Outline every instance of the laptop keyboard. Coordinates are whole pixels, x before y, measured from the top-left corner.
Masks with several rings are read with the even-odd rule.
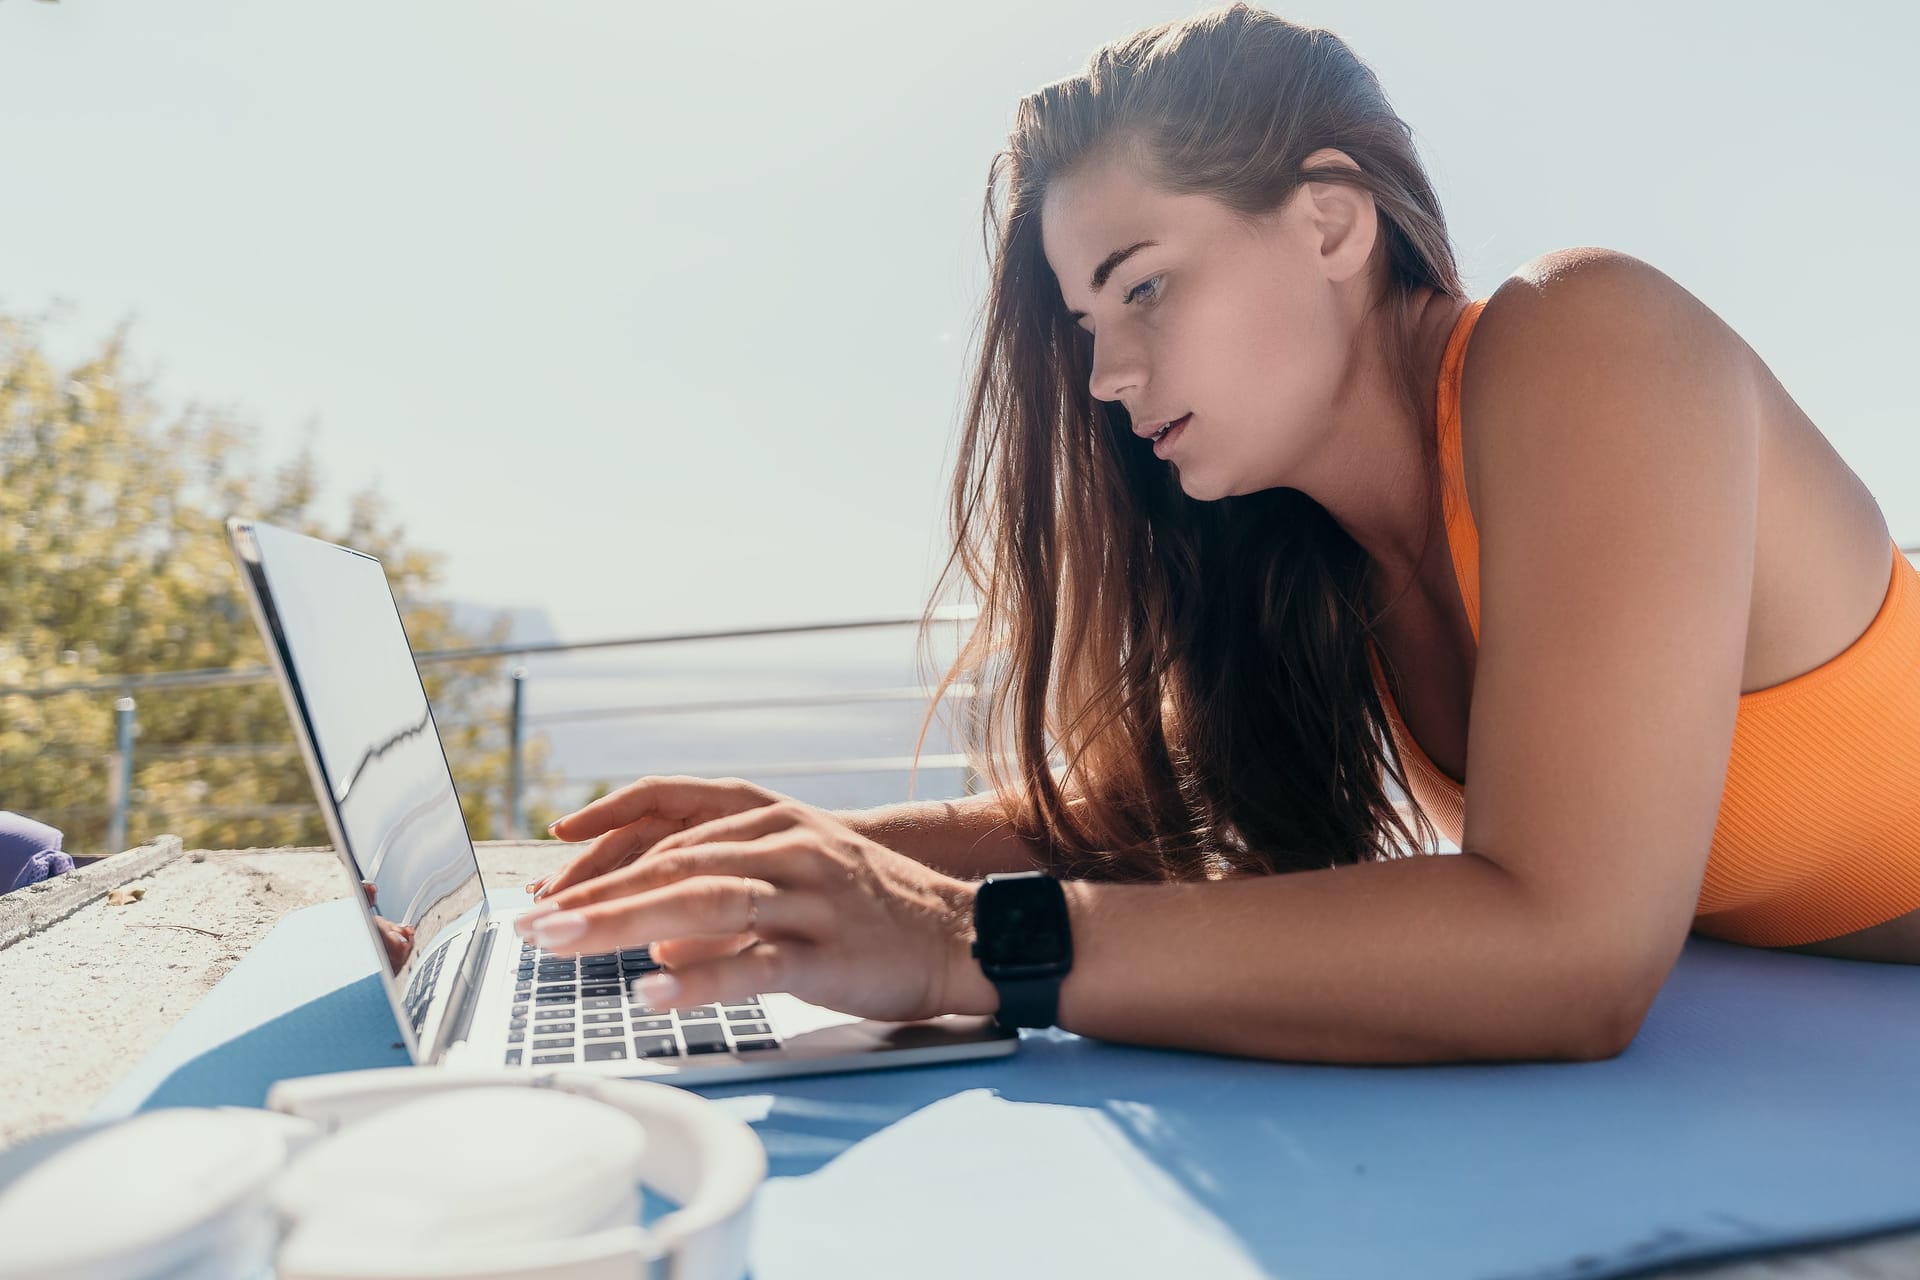
[[[763,1051],[780,1047],[757,996],[743,1002],[714,1003],[668,1011],[654,1011],[630,988],[634,980],[659,968],[645,946],[582,956],[555,956],[522,942],[504,1065],[557,1065],[644,1057],[663,1058],[715,1053]]]

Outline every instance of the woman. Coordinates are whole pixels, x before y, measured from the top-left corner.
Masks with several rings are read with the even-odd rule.
[[[988,183],[992,291],[953,500],[956,554],[982,601],[979,624],[952,672],[989,689],[985,742],[1007,739],[1016,768],[983,797],[828,814],[742,782],[647,777],[562,819],[554,834],[594,843],[549,882],[523,931],[563,950],[594,951],[650,940],[678,986],[655,1004],[694,1004],[771,990],[882,1019],[996,1010],[996,991],[968,952],[975,877],[1041,867],[1063,878],[1074,962],[1058,993],[1058,1024],[1095,1037],[1272,1058],[1343,1062],[1606,1057],[1629,1044],[1691,930],[1737,942],[1886,961],[1920,962],[1920,589],[1870,495],[1738,334],[1661,271],[1622,254],[1579,248],[1534,259],[1483,300],[1466,298],[1430,182],[1371,71],[1336,37],[1236,4],[1102,47],[1081,74],[1028,96]],[[1436,824],[1463,852],[1431,857]],[[1389,777],[1418,807],[1395,808]]]

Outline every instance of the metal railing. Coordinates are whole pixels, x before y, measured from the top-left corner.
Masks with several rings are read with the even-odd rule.
[[[929,699],[933,691],[914,687],[837,691],[833,693],[643,704],[529,715],[525,712],[526,667],[517,665],[510,672],[505,832],[523,837],[526,726],[536,724]],[[137,732],[135,692],[146,689],[207,688],[255,683],[273,678],[270,668],[257,666],[105,677],[84,681],[0,688],[0,697],[42,698],[73,693],[115,694],[115,745],[108,757],[108,848],[124,849],[133,799],[133,744]],[[493,658],[520,659],[534,656],[723,640],[812,635],[921,625],[923,617],[915,616],[652,634],[581,642],[504,643],[420,652],[414,657],[421,665]],[[971,795],[979,783],[965,754],[944,753],[930,756],[857,757],[822,760],[781,760],[745,764],[695,764],[677,771],[694,776],[749,775],[762,778],[904,772],[916,767],[965,769],[964,789]],[[182,745],[156,748],[158,753],[191,757],[291,752],[291,743]],[[195,809],[208,817],[277,816],[305,810],[300,804]],[[938,609],[929,616],[933,622],[966,622],[978,615],[974,606],[958,605]],[[949,698],[971,698],[978,692],[970,685],[954,685],[944,693]],[[86,805],[62,809],[60,813],[98,815],[104,806]],[[1898,548],[1910,559],[1920,555],[1920,544]]]
[[[527,667],[517,664],[511,669],[507,717],[506,835],[524,836],[525,751],[528,725],[690,714],[930,700],[933,690],[914,686],[843,690],[826,693],[647,703],[529,715],[526,710]],[[82,681],[0,688],[0,696],[38,699],[77,693],[114,694],[115,744],[110,754],[106,805],[77,805],[58,811],[63,814],[109,815],[108,850],[125,849],[133,797],[134,740],[137,735],[137,691],[237,686],[271,680],[274,673],[266,665],[115,676]],[[513,642],[417,652],[414,660],[421,665],[489,659],[510,659],[710,641],[804,636],[969,621],[978,613],[972,605],[943,606],[930,614],[782,625],[649,634],[580,642]],[[735,764],[696,764],[675,771],[694,776],[739,775],[760,778],[905,772],[917,767],[965,769],[965,788],[970,795],[978,784],[964,753],[932,755],[856,757]],[[230,744],[171,745],[152,749],[159,754],[181,757],[293,753],[292,743]],[[208,817],[277,815],[306,809],[298,804],[234,808],[196,807],[195,812]],[[943,693],[945,698],[972,698],[976,691],[970,684],[954,684]]]

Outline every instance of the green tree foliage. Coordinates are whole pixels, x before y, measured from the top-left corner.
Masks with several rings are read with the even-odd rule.
[[[250,428],[218,410],[165,411],[130,367],[123,329],[73,367],[60,368],[45,350],[38,322],[0,315],[0,806],[51,823],[65,831],[70,852],[107,853],[114,691],[27,698],[18,688],[168,671],[261,666],[266,662],[224,535],[223,518],[239,513],[363,549],[382,559],[416,652],[481,644],[504,638],[504,618],[488,636],[461,631],[436,595],[440,558],[410,545],[374,491],[352,495],[344,527],[329,527],[315,510],[321,484],[310,449],[274,467],[257,463]],[[239,686],[137,690],[137,738],[129,843],[174,832],[190,847],[226,848],[329,843],[277,688],[270,679]],[[422,671],[470,828],[482,840],[500,832],[505,814],[509,681],[504,661],[493,659],[426,664]],[[534,737],[526,748],[527,810],[533,823],[549,817],[547,743]]]

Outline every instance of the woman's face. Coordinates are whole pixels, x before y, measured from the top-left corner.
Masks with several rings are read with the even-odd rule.
[[[1280,486],[1306,488],[1311,462],[1334,423],[1354,341],[1346,281],[1364,269],[1374,234],[1372,198],[1353,199],[1332,183],[1302,187],[1284,207],[1249,223],[1209,196],[1175,195],[1154,188],[1123,155],[1086,164],[1052,185],[1041,205],[1043,250],[1079,327],[1092,334],[1091,396],[1124,405],[1138,435],[1161,422],[1192,416],[1159,446],[1187,496],[1208,500]],[[1309,164],[1344,155],[1328,149],[1309,158]],[[1153,448],[1143,437],[1128,447]]]

